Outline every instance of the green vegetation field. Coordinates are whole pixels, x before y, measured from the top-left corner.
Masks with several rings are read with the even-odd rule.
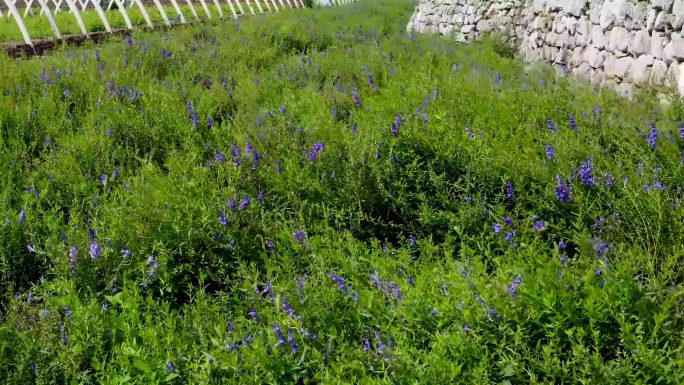
[[[467,46],[436,37],[407,35],[404,28],[415,5],[399,0],[382,0],[137,35],[33,60],[0,59],[0,351],[0,384],[684,384],[684,293],[682,289],[684,252],[684,131],[680,101],[664,109],[646,91],[633,102],[607,91],[595,89],[543,66],[527,66],[515,60],[495,38]]]

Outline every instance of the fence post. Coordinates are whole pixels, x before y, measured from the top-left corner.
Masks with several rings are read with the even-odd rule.
[[[181,23],[186,25],[186,21],[184,16],[178,4],[177,4],[176,0],[171,0],[172,4],[178,15]]]
[[[242,15],[246,14],[245,13],[243,7],[242,9],[241,1],[239,0],[235,0],[236,3],[241,14]]]
[[[139,7],[147,24],[149,28],[154,29],[154,26],[144,6],[141,1],[142,0],[134,0],[135,4]],[[132,1],[131,4],[131,8],[133,4],[133,2]],[[66,1],[70,1],[72,0],[68,0]]]
[[[117,3],[117,7],[121,13],[123,17],[127,27],[127,29],[132,30],[133,28],[132,24],[126,10],[126,8],[122,1],[123,0],[110,0],[107,10],[110,10],[113,2]]]
[[[110,33],[111,35],[112,31],[109,24],[105,14],[99,2],[99,0],[90,0],[95,8],[96,11],[103,22],[106,32]],[[88,2],[86,1],[84,4],[84,10]]]
[[[206,4],[205,0],[200,0],[200,2],[206,14],[208,19],[211,20],[211,14]]]
[[[213,0],[214,3],[216,7],[219,14],[219,16],[222,20],[224,17],[224,13],[223,15],[222,9],[218,1],[219,0]]]
[[[3,0],[8,8],[8,14],[14,15],[15,21],[18,25],[23,37],[26,44],[33,47],[33,43],[20,15],[12,0]]]
[[[79,11],[72,0],[65,0],[70,10],[74,15],[83,35],[87,37],[89,36],[82,19]]]
[[[253,7],[252,7],[250,2],[249,0],[245,0],[247,4],[252,15],[254,16],[255,14]]]
[[[44,0],[38,0],[39,3],[41,7],[41,11],[46,11],[44,12],[55,34],[56,38],[60,40],[62,39],[61,34],[57,26],[50,9],[48,7]]]
[[[196,8],[195,10],[194,6],[190,0],[186,0],[186,2],[189,7],[191,11],[191,12],[196,20],[197,21],[199,22],[200,20],[197,13]]]
[[[154,0],[154,2],[156,6],[161,14],[163,20],[165,24],[165,25],[169,26],[171,25],[167,15],[166,14],[164,9],[159,0]]]
[[[235,20],[236,19],[237,21],[238,17],[236,11],[231,0],[227,0],[227,4],[228,3]]]
[[[254,0],[256,4],[258,9],[259,9],[260,13],[263,14],[263,10],[259,2],[259,0]]]

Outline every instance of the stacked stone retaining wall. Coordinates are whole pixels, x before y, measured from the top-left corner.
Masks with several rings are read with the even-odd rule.
[[[521,55],[528,61],[546,61],[566,68],[573,74],[623,93],[632,94],[635,88],[649,85],[677,87],[680,95],[684,95],[684,0],[432,0],[421,0],[408,24],[409,31],[450,35],[462,40],[471,40],[493,31],[511,37],[519,46]]]

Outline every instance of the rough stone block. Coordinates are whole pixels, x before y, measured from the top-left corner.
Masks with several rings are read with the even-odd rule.
[[[636,84],[647,83],[650,77],[651,69],[650,67],[654,64],[654,58],[650,55],[642,55],[633,62],[630,67],[627,78],[630,81]]]
[[[608,45],[608,41],[602,29],[599,25],[593,24],[591,31],[591,44],[596,48],[600,49],[604,49]]]
[[[610,34],[610,41],[608,49],[613,52],[619,51],[626,52],[628,47],[630,43],[630,32],[626,28],[622,27],[613,27]]]
[[[651,36],[651,40],[650,44],[651,54],[657,59],[663,59],[663,50],[665,46],[668,42],[668,39],[663,32],[653,32]]]
[[[588,63],[592,68],[602,68],[603,64],[606,59],[606,52],[590,46],[586,50],[584,53],[584,61]]]
[[[632,40],[628,51],[637,57],[645,54],[649,54],[651,50],[651,38],[647,30],[642,29],[642,30],[636,32]]]
[[[665,79],[668,68],[666,64],[662,61],[658,59],[655,59],[652,67],[650,76],[649,83],[653,85],[659,85],[664,84]]]
[[[613,26],[619,26],[623,25],[627,17],[627,15],[631,13],[634,6],[629,0],[606,0],[601,7],[599,24],[604,31],[610,30]]]

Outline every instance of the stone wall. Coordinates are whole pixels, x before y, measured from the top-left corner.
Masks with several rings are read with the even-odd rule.
[[[637,86],[650,85],[676,86],[680,95],[684,95],[684,4],[683,0],[421,0],[407,26],[409,31],[450,35],[462,40],[476,39],[484,33],[496,31],[514,39],[525,59],[532,61],[543,60],[561,66],[566,66],[573,74],[624,93],[631,94]]]

